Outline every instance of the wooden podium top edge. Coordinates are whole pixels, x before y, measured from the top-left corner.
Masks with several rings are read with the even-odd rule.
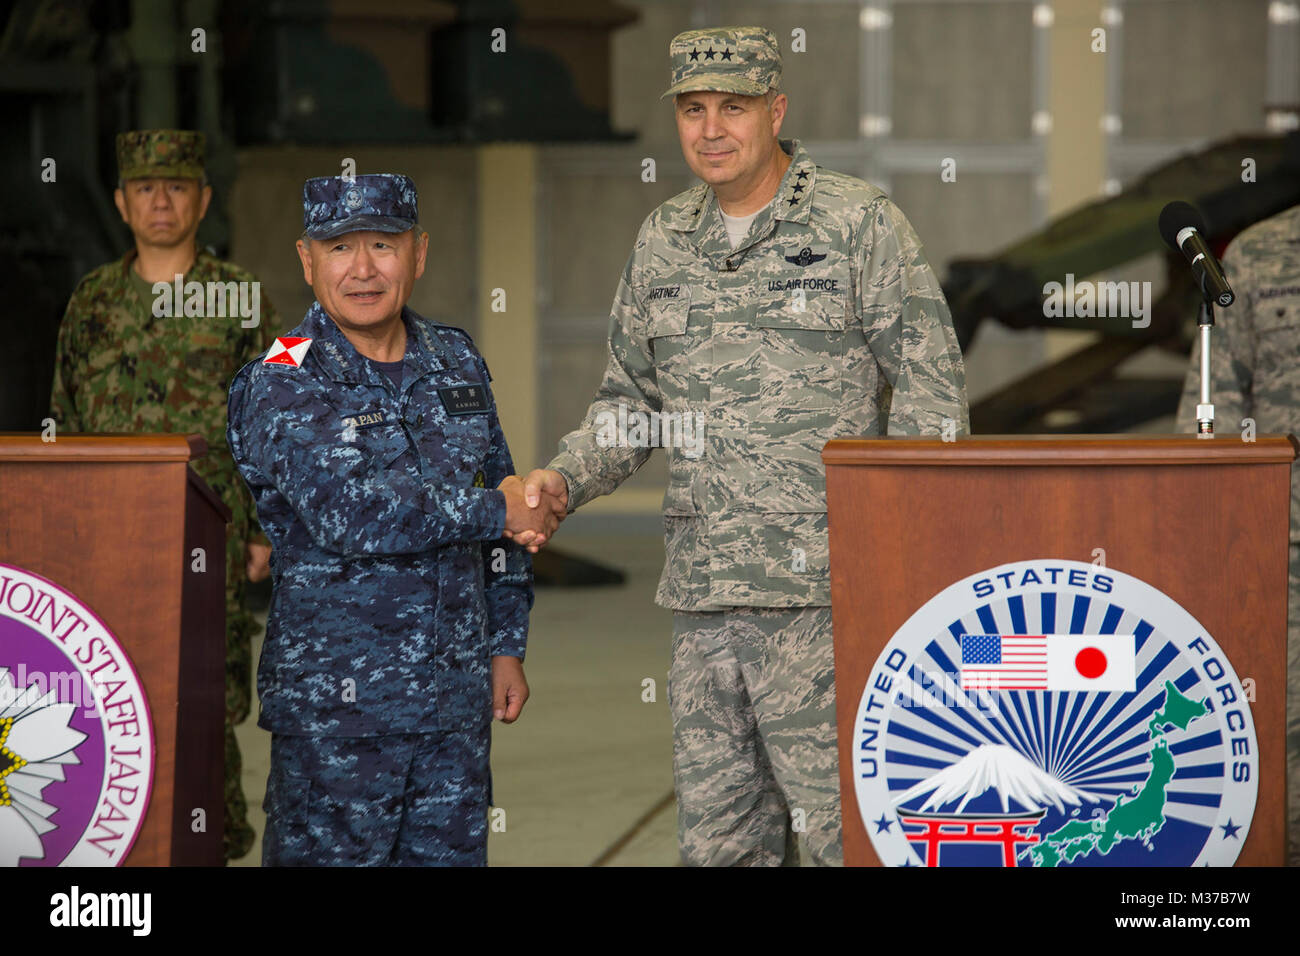
[[[158,433],[69,434],[56,436],[56,441],[44,442],[39,432],[24,433],[0,433],[0,462],[124,462],[141,461],[164,462],[171,461],[186,462],[205,456],[208,450],[207,442],[198,434],[183,435]]]
[[[1259,435],[1254,442],[1244,442],[1236,431],[1201,440],[1193,435],[991,435],[962,436],[949,443],[933,437],[893,436],[830,440],[821,454],[826,465],[888,466],[923,465],[950,466],[1072,466],[1246,464],[1289,463],[1296,457],[1300,444],[1293,435]]]

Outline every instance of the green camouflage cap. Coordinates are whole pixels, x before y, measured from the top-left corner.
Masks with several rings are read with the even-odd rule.
[[[125,180],[158,177],[204,179],[205,138],[203,133],[189,130],[157,129],[132,131],[119,134],[116,139],[119,179]]]
[[[746,26],[687,31],[679,34],[670,42],[671,85],[660,99],[689,91],[716,91],[738,93],[744,95],[762,95],[770,88],[779,89],[782,69],[780,49],[774,34],[763,27]]]

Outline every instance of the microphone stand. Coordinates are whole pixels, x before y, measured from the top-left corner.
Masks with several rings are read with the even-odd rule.
[[[1214,409],[1210,395],[1211,366],[1210,361],[1211,333],[1215,322],[1213,302],[1205,289],[1205,273],[1202,273],[1201,289],[1202,297],[1198,315],[1198,321],[1200,340],[1200,402],[1196,407],[1197,429],[1197,438],[1214,438]]]

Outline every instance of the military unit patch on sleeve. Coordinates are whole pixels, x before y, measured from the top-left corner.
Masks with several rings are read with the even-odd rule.
[[[262,364],[295,368],[299,368],[313,340],[305,337],[277,337],[274,344],[269,350]]]

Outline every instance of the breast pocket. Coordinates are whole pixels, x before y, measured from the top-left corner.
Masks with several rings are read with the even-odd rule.
[[[459,460],[457,464],[460,469],[471,474],[484,467],[489,456],[491,440],[490,427],[490,415],[487,411],[452,417],[447,425],[444,437],[447,444],[453,448]]]
[[[655,375],[664,408],[671,408],[702,400],[703,368],[698,365],[704,358],[699,352],[699,344],[702,340],[697,330],[690,328],[692,301],[689,285],[670,286],[678,291],[675,297],[653,300],[649,303],[650,323],[646,336],[650,343],[650,353],[654,359]]]
[[[225,335],[210,331],[192,330],[181,338],[179,343],[184,351],[184,365],[194,380],[206,384],[226,383],[238,368],[234,343]]]
[[[677,401],[687,400],[690,394],[692,337],[688,333],[691,300],[690,287],[683,285],[677,287],[677,297],[654,300],[649,305],[649,326],[647,335],[655,365],[657,381],[666,407]]]
[[[837,407],[841,401],[846,331],[846,310],[843,295],[837,292],[815,292],[801,296],[787,292],[762,302],[755,311],[754,325],[760,334],[760,350],[756,365],[758,381],[758,414],[765,420],[799,419],[810,412],[821,413]]]
[[[435,391],[429,403],[420,405],[424,410],[413,427],[421,452],[423,474],[438,481],[461,487],[473,487],[481,471],[485,481],[491,452],[491,413],[489,408],[450,414]],[[411,414],[407,411],[408,422]]]
[[[410,443],[399,421],[390,414],[384,414],[383,420],[377,423],[366,423],[363,416],[349,416],[344,419],[342,440],[349,441],[369,456],[376,470],[389,470],[397,466],[402,456],[410,450]]]
[[[231,362],[229,354],[224,350],[212,348],[204,348],[188,351],[185,356],[185,366],[198,377],[207,381],[223,381],[229,377]]]

